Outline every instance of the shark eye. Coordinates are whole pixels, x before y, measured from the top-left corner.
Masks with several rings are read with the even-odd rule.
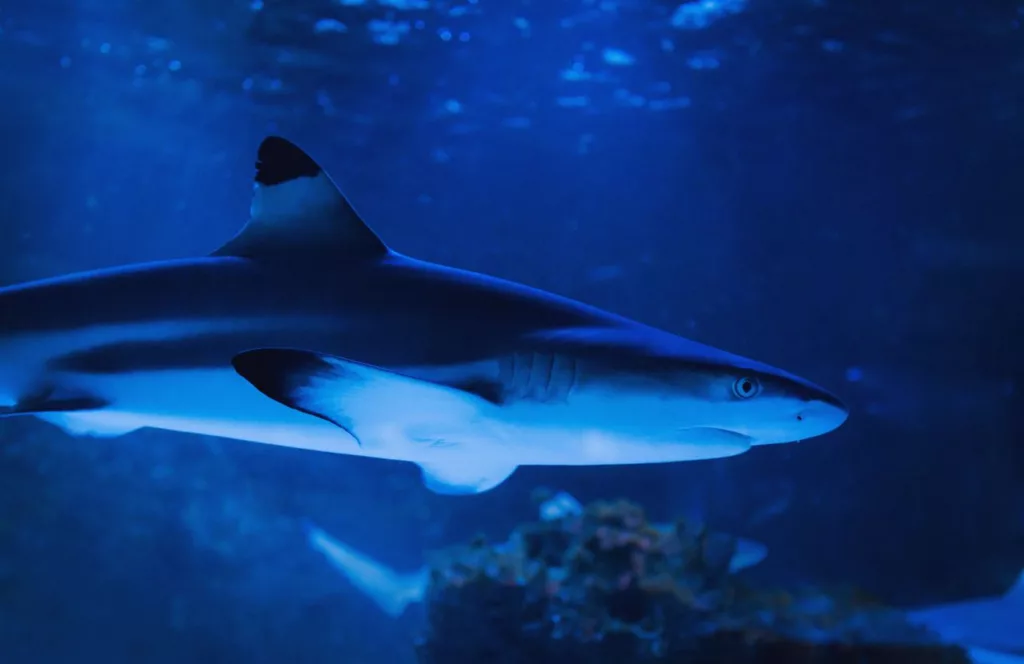
[[[746,377],[740,377],[734,381],[732,388],[733,394],[740,399],[747,399],[757,395],[761,391],[761,386],[759,382],[756,378]]]

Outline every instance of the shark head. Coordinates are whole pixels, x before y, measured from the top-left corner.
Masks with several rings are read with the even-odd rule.
[[[844,423],[848,415],[846,407],[833,395],[812,383],[770,367],[753,367],[750,363],[708,362],[684,360],[670,363],[663,378],[666,385],[652,394],[656,400],[666,399],[670,409],[677,411],[682,431],[709,429],[747,438],[751,446],[794,442],[813,438],[832,431]],[[673,414],[666,413],[668,423],[676,420]]]
[[[816,437],[838,428],[847,418],[848,410],[837,397],[811,382],[774,367],[681,338],[646,329],[625,329],[565,330],[554,336],[555,344],[578,357],[579,366],[572,400],[588,411],[585,417],[592,421],[603,421],[606,429],[668,445],[675,441],[689,445],[735,446],[739,452],[751,446],[794,442]],[[687,459],[690,451],[680,451]]]

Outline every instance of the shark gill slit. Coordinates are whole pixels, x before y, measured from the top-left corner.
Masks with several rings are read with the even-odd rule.
[[[543,380],[544,384],[543,389],[543,394],[550,394],[552,379],[555,373],[555,365],[556,359],[554,354],[546,354],[541,357],[543,369]]]
[[[532,352],[515,352],[502,358],[499,365],[500,380],[504,385],[506,394],[516,400],[525,400],[546,403],[565,402],[576,385],[578,370],[577,361],[573,358],[554,353]]]

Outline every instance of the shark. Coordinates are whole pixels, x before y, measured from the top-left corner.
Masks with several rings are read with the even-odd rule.
[[[963,647],[974,664],[1024,664],[1024,570],[1021,570],[1012,586],[1001,596],[976,598],[911,609],[907,612],[908,620],[930,629],[946,642]]]
[[[393,569],[350,544],[336,538],[311,521],[302,520],[308,547],[317,552],[354,588],[374,603],[379,609],[392,618],[399,618],[411,606],[424,602],[431,582],[431,567],[425,565],[414,571],[403,572]],[[768,547],[757,541],[741,537],[733,537],[733,549],[728,562],[729,574],[735,574],[761,563],[768,555]],[[538,506],[541,521],[556,521],[576,518],[582,514],[583,508],[575,497],[565,492],[559,492]],[[654,529],[667,533],[675,530],[675,524],[651,524]],[[516,547],[514,539],[494,546],[499,550],[507,550]]]
[[[521,465],[563,466],[658,463],[729,457],[759,446],[807,440],[841,427],[849,412],[837,397],[812,382],[766,364],[668,333],[577,301],[514,282],[408,257],[387,246],[363,219],[318,162],[290,140],[270,135],[259,144],[249,217],[235,236],[209,255],[100,269],[0,288],[0,417],[35,416],[77,436],[119,436],[145,427],[275,445],[417,463],[427,487],[441,494],[475,494],[497,487]]]

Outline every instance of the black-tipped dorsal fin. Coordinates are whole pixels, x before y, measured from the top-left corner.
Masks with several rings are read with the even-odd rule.
[[[214,252],[214,256],[235,256],[256,259],[270,258],[304,260],[316,256],[356,259],[371,258],[387,253],[387,247],[359,216],[325,171],[301,149],[286,139],[271,135],[263,140],[258,150],[254,188],[249,220],[238,235]]]

